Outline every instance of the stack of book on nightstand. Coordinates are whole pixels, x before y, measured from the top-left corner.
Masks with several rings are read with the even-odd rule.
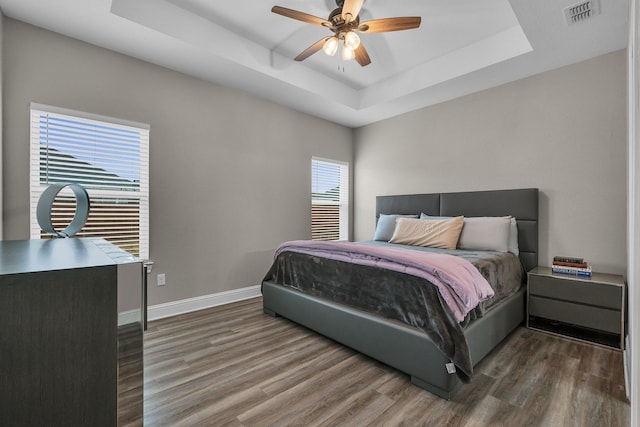
[[[554,273],[558,273],[574,275],[588,277],[592,277],[592,272],[591,268],[588,264],[583,258],[560,256],[554,256],[552,266],[552,270]]]

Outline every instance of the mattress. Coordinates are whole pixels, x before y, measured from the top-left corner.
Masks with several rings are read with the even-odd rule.
[[[401,246],[407,250],[427,250],[463,257],[473,264],[487,280],[494,290],[494,297],[483,302],[468,314],[462,322],[457,322],[446,308],[436,287],[425,279],[377,267],[358,265],[295,252],[283,252],[275,260],[264,280],[292,288],[315,297],[352,307],[383,317],[393,322],[399,322],[419,329],[426,333],[439,349],[457,365],[459,377],[464,381],[469,381],[472,375],[473,368],[463,330],[474,319],[482,316],[506,298],[516,293],[522,286],[522,268],[518,257],[509,253],[469,251],[455,251],[390,244],[385,242],[361,242],[365,244]]]

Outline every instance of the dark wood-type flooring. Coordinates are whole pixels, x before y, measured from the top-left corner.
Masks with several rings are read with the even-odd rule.
[[[443,400],[411,384],[408,376],[282,318],[274,318],[262,313],[262,299],[258,298],[152,322],[145,336],[144,426],[398,426],[629,426],[630,407],[625,397],[621,352],[519,328],[477,366],[474,381],[460,389],[452,401]]]

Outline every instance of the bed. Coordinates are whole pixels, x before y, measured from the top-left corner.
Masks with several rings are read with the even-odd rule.
[[[388,318],[327,298],[301,292],[297,289],[278,283],[268,273],[262,284],[264,313],[275,316],[282,316],[408,374],[414,384],[443,398],[450,399],[457,388],[465,378],[455,367],[451,355],[445,355],[440,347],[422,330],[392,318]],[[387,214],[413,215],[422,214],[439,217],[491,217],[512,216],[517,222],[518,259],[525,272],[536,266],[538,258],[538,189],[524,189],[387,196],[376,197],[376,216]],[[461,330],[472,368],[515,328],[523,322],[525,310],[525,287],[519,286],[517,291],[489,309],[481,317],[470,320],[468,315]],[[331,266],[349,269],[353,268],[336,260]],[[358,285],[358,275],[344,274],[355,282],[346,285]],[[384,273],[380,280],[393,280],[393,273]]]

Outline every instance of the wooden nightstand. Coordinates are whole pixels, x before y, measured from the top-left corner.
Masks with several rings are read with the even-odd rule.
[[[625,289],[625,283],[622,276],[609,274],[593,273],[592,278],[553,273],[550,267],[536,267],[528,273],[527,302],[527,327],[583,340],[618,349],[624,349]]]

